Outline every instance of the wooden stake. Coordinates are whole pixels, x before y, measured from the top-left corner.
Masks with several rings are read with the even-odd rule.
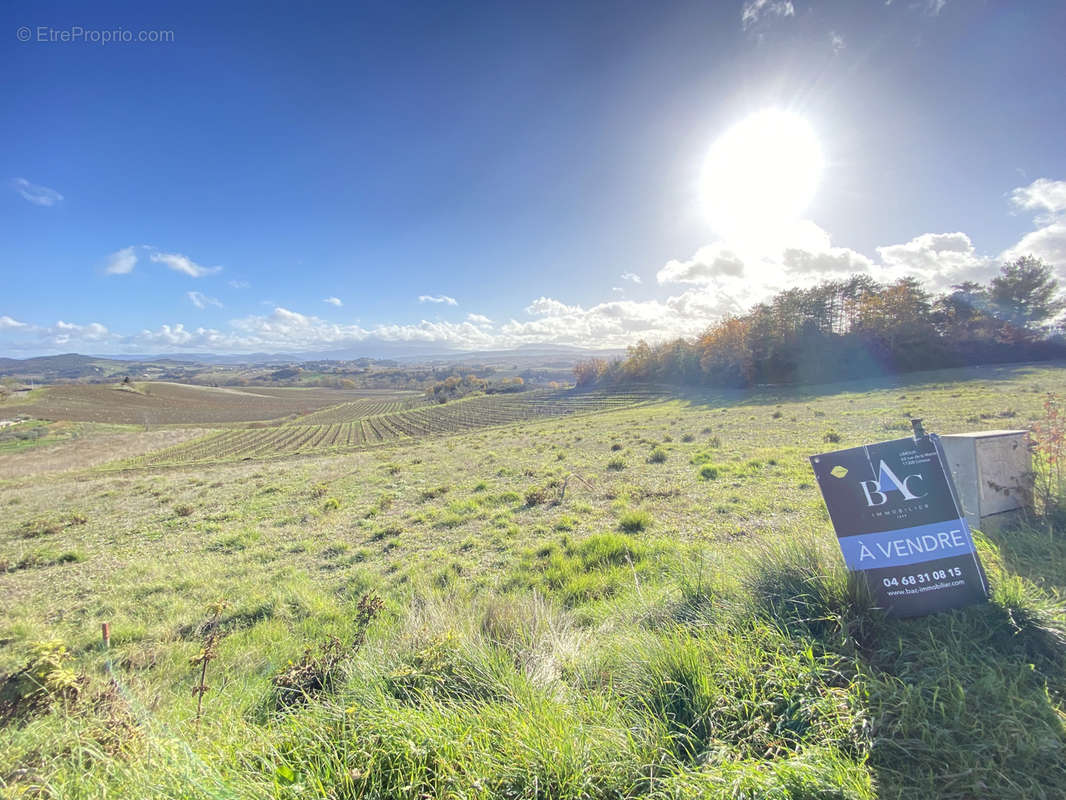
[[[109,649],[110,645],[110,622],[102,622],[101,625],[101,629],[103,644],[105,649]]]

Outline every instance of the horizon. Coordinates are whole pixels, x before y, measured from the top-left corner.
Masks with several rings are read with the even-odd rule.
[[[1066,55],[1056,42],[1066,11],[1055,2],[1003,7],[947,0],[869,5],[791,0],[747,0],[726,4],[679,2],[657,7],[603,5],[336,7],[253,16],[252,6],[147,8],[129,2],[93,6],[19,4],[5,9],[4,57],[17,88],[1,112],[10,134],[0,170],[0,246],[5,286],[0,308],[0,355],[297,355],[354,351],[448,355],[556,345],[606,351],[693,334],[780,291],[859,273],[884,283],[913,275],[931,292],[993,277],[1003,262],[1031,253],[1066,281],[1066,156],[1057,135],[1066,117],[1059,76],[1066,72]]]

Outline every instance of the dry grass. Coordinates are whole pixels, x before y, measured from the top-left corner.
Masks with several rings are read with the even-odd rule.
[[[0,480],[10,480],[42,474],[89,468],[118,459],[137,456],[175,445],[204,434],[202,429],[181,428],[150,431],[136,431],[92,434],[54,444],[44,444],[22,451],[0,454]]]
[[[132,384],[59,385],[45,390],[32,403],[8,404],[0,406],[4,415],[26,414],[41,419],[86,421],[129,424],[188,424],[269,420],[293,414],[303,414],[335,404],[364,397],[365,393],[344,390],[291,388],[221,388],[161,382],[139,382]]]

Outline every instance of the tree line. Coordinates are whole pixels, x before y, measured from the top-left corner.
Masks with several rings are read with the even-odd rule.
[[[912,277],[885,284],[864,275],[784,291],[740,316],[728,317],[710,326],[694,340],[678,339],[653,346],[642,340],[628,349],[626,358],[608,362],[600,359],[584,360],[574,368],[578,386],[607,383],[648,382],[698,384],[737,388],[765,384],[813,383],[942,367],[1066,357],[1066,340],[1058,327],[1048,324],[1066,307],[1050,265],[1029,255],[1006,264],[987,285],[969,281],[952,287],[950,293],[932,294]]]

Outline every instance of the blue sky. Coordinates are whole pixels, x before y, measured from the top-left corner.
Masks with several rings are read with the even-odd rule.
[[[1044,257],[1066,279],[1066,108],[1063,4],[1038,2],[706,0],[694,3],[350,3],[303,8],[286,4],[9,3],[0,14],[0,54],[8,81],[0,103],[5,145],[0,153],[0,354],[15,356],[62,352],[128,353],[374,350],[380,343],[480,350],[546,342],[604,348],[692,333],[783,288],[864,271],[882,281],[913,274],[933,289],[991,276],[1003,259],[1025,252]],[[770,108],[804,121],[817,139],[822,167],[812,196],[790,221],[751,219],[760,242],[733,240],[706,212],[705,158],[713,143],[733,125]],[[720,201],[739,187],[717,186]],[[778,196],[774,180],[758,190]]]

